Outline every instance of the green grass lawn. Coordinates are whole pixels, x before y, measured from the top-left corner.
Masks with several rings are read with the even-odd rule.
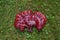
[[[60,40],[60,0],[0,0],[0,40]],[[32,33],[27,32],[27,30],[26,30],[23,32],[20,31],[14,28],[14,22],[15,16],[18,12],[23,11],[25,10],[28,10],[37,11],[37,10],[42,12],[42,13],[46,15],[47,19],[47,21],[45,26],[40,32],[36,32],[38,31],[34,28],[33,30],[35,31]]]

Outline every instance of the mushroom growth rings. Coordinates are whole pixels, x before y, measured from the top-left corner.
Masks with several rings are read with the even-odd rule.
[[[33,32],[33,27],[34,27],[39,31],[43,28],[46,22],[46,16],[40,12],[38,12],[38,11],[33,13],[31,10],[28,10],[21,12],[17,14],[16,15],[14,23],[15,28],[16,28],[23,32],[26,27],[29,32]]]

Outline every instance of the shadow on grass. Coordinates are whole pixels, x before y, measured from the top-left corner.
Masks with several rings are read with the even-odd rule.
[[[15,30],[19,33],[18,34],[23,36],[28,34],[31,35],[35,32],[35,34],[39,34],[38,35],[43,31],[41,30],[38,32],[36,28],[33,28],[33,32],[29,32],[26,30],[23,31],[23,32],[18,29]]]

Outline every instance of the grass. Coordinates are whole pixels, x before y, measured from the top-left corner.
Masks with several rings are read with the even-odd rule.
[[[0,40],[60,40],[60,0],[0,0]],[[16,14],[21,11],[28,10],[29,10],[29,9],[33,11],[37,11],[37,10],[42,12],[42,13],[46,15],[47,19],[47,22],[44,28],[39,32],[37,32],[37,31],[34,27],[34,32],[32,33],[27,32],[27,30],[23,31],[25,32],[20,32],[19,30],[15,29],[13,23],[14,25],[14,19]]]

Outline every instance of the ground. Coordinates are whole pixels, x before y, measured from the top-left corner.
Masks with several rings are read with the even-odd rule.
[[[0,40],[60,40],[60,0],[0,0]],[[34,28],[33,30],[35,31],[32,33],[27,32],[27,30],[26,30],[23,32],[19,31],[19,30],[14,28],[14,23],[15,15],[19,12],[24,11],[25,10],[29,10],[36,11],[40,11],[44,14],[46,15],[47,19],[47,21],[45,26],[40,32],[36,32],[38,31]]]

